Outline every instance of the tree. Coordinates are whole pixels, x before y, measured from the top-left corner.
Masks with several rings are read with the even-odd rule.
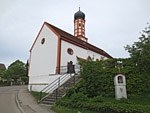
[[[138,42],[134,42],[132,45],[132,46],[128,45],[125,47],[125,51],[126,49],[130,54],[130,55],[133,60],[133,61],[137,67],[140,71],[140,72],[144,73],[143,72],[148,74],[149,72],[150,74],[150,26],[148,23],[148,25],[141,33],[141,37],[139,37],[139,41]]]
[[[5,75],[6,71],[6,69],[0,69],[0,76],[2,79]]]
[[[7,79],[15,79],[13,80],[17,81],[17,79],[22,78],[20,77],[26,76],[26,68],[24,63],[18,60],[17,60],[11,64],[8,68],[6,72],[5,77]]]
[[[29,65],[29,61],[28,59],[26,65],[25,63],[26,71],[26,76],[28,76],[28,71]]]

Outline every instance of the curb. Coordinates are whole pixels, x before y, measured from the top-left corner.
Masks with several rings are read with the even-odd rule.
[[[18,96],[19,90],[16,95],[16,98],[15,98],[17,106],[21,112],[21,113],[25,113],[20,104],[21,103],[18,98]]]

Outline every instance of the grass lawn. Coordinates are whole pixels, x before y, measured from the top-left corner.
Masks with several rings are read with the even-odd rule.
[[[38,100],[40,100],[40,92],[38,92],[32,91],[31,94]]]
[[[40,92],[38,92],[32,91],[31,94],[38,100],[40,100]],[[43,96],[47,95],[47,93],[42,93],[42,97]]]
[[[148,95],[142,95],[134,96],[130,96],[128,99],[132,102],[137,104],[146,105],[150,105],[150,94],[146,94]]]
[[[110,97],[100,98],[101,101],[106,102],[117,103],[115,104],[120,103],[135,104],[146,105],[150,105],[150,94],[146,94],[148,95],[143,95],[129,96],[128,99],[125,99],[117,100],[114,98]],[[96,101],[100,101],[98,99],[96,100],[97,99],[93,99]]]
[[[133,96],[129,96],[128,99],[126,99],[116,100],[115,98],[107,97],[98,97],[90,99],[88,99],[87,103],[93,102],[91,103],[112,103],[118,105],[121,103],[124,103],[128,105],[137,105],[150,106],[150,94],[146,94],[148,95],[141,95]],[[96,111],[92,111],[87,109],[78,108],[62,106],[58,105],[57,106],[55,105],[50,108],[57,113],[97,113]],[[40,100],[40,92],[36,92],[32,91],[31,94],[38,100]],[[69,97],[68,99],[64,100],[66,101],[70,101]]]
[[[126,99],[117,100],[114,98],[110,97],[106,97],[105,98],[103,97],[99,99],[104,102],[106,102],[117,103],[115,104],[119,103],[134,104],[146,105],[150,105],[150,94],[146,94],[148,95],[142,95],[130,96]],[[98,101],[99,97],[97,100],[96,98],[94,99],[97,103],[99,100]]]

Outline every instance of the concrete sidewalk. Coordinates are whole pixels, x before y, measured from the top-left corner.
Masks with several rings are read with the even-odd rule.
[[[50,110],[50,106],[48,105],[42,105],[37,103],[37,101],[30,93],[27,89],[27,86],[23,87],[25,88],[19,90],[17,95],[17,99],[16,99],[18,102],[17,101],[18,105],[18,106],[22,112],[23,113],[55,113],[54,111]]]

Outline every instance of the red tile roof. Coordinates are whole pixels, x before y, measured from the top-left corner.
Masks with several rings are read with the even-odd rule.
[[[4,64],[0,64],[0,69],[6,69],[6,68]]]
[[[80,57],[78,57],[76,58],[82,61],[88,62],[88,60]]]
[[[92,51],[93,51],[102,55],[108,58],[112,58],[112,56],[111,56],[103,50],[91,44],[81,40],[70,34],[52,25],[48,23],[47,24],[55,30],[61,37],[61,38],[65,38],[71,41],[73,41],[73,42],[85,47]]]

